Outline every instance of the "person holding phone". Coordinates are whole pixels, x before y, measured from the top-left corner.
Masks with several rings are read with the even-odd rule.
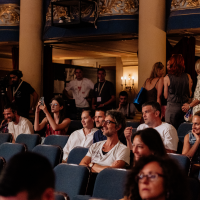
[[[56,96],[53,98],[52,99],[50,104],[51,108],[51,113],[49,113],[46,106],[44,102],[44,98],[41,98],[36,108],[35,114],[35,118],[34,127],[35,131],[39,131],[43,129],[46,125],[46,131],[45,135],[46,137],[49,135],[65,135],[67,132],[69,125],[71,121],[69,118],[65,118],[64,115],[64,101],[60,96]],[[39,123],[39,113],[42,109],[46,116],[42,121],[43,122]]]

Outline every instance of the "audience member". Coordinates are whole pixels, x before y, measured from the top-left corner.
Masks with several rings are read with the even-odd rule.
[[[38,154],[30,152],[21,153],[14,156],[9,160],[2,172],[0,178],[0,200],[39,200],[54,200],[54,191],[55,179],[53,170],[48,160],[44,157]]]
[[[187,103],[192,92],[191,88],[192,86],[192,80],[189,74],[184,73],[185,69],[184,60],[183,56],[179,54],[175,54],[173,55],[172,55],[169,62],[170,62],[170,67],[167,74],[164,79],[164,95],[167,100],[167,106],[165,114],[165,122],[172,124],[176,129],[178,128],[180,124],[184,121],[184,113],[181,108],[184,103]]]
[[[76,79],[73,80],[66,84],[66,88],[65,88],[64,92],[69,99],[75,99],[75,101],[78,113],[81,113],[83,109],[88,109],[90,106],[87,98],[88,98],[90,91],[94,89],[94,85],[92,81],[86,78],[83,78],[83,71],[82,67],[76,67],[75,70]],[[69,90],[73,91],[72,92],[73,97],[72,98],[69,94]]]
[[[38,99],[38,95],[31,85],[21,79],[23,76],[22,72],[19,70],[12,70],[9,75],[11,80],[11,85],[13,93],[12,95],[13,97],[13,101],[15,102],[18,109],[18,113],[22,116],[26,118],[30,117],[29,116],[29,113],[34,113],[35,107]],[[31,108],[30,107],[30,95],[34,96],[33,97]]]
[[[115,91],[114,86],[111,82],[106,80],[105,78],[106,74],[106,72],[103,68],[99,68],[97,71],[97,75],[99,80],[94,86],[94,97],[92,101],[92,108],[95,109],[102,108],[106,110],[112,109],[114,108],[114,104],[113,104],[115,100]]]
[[[167,155],[166,152],[162,139],[160,135],[155,129],[151,128],[145,128],[147,129],[137,131],[137,132],[133,134],[131,139],[132,139],[133,144],[132,147],[132,151],[134,155],[134,163],[140,159],[141,157],[146,156],[152,155],[165,156]]]
[[[106,141],[101,141],[94,144],[90,147],[88,152],[85,157],[84,157],[80,163],[80,165],[82,165],[86,166],[90,168],[92,172],[94,172],[98,173],[104,169],[109,167],[114,168],[124,168],[127,162],[128,165],[130,161],[130,150],[124,145],[120,142],[118,138],[121,133],[123,133],[123,132],[125,125],[125,118],[123,114],[121,112],[113,110],[110,110],[106,112],[106,117],[103,126],[103,134],[108,137]]]
[[[192,120],[193,125],[192,126],[192,130],[186,135],[184,139],[184,143],[182,153],[183,154],[190,158],[192,158],[192,162],[195,163],[199,163],[200,161],[200,111],[199,111],[195,113]]]
[[[45,136],[47,137],[49,135],[65,135],[67,132],[69,125],[71,121],[69,118],[65,118],[64,111],[64,103],[63,99],[59,96],[55,96],[54,99],[53,97],[50,104],[51,108],[51,112],[52,114],[49,113],[46,106],[44,102],[39,101],[35,112],[35,118],[34,127],[35,131],[39,131],[46,127],[46,132]],[[46,116],[39,125],[39,114],[40,110],[44,110],[43,111]]]
[[[105,110],[101,109],[97,109],[95,112],[95,122],[96,126],[99,130],[94,133],[93,142],[94,143],[101,141],[108,139],[107,138],[104,134],[103,136],[103,124],[105,120],[105,116],[106,118],[105,114],[106,114]]]
[[[158,157],[154,155],[149,156],[141,158],[132,169],[127,177],[127,181],[124,194],[125,195],[124,200],[156,200],[184,200],[188,200],[188,191],[187,178],[185,174],[177,165],[172,159]]]
[[[133,119],[134,114],[135,116],[136,109],[133,103],[128,103],[128,93],[125,91],[121,91],[119,94],[119,106],[117,110],[122,112],[128,120],[129,119]]]
[[[23,133],[26,134],[30,134],[34,133],[33,128],[33,126],[31,122],[27,119],[19,115],[18,114],[17,109],[15,103],[13,103],[5,105],[4,110],[4,114],[3,112],[5,119],[9,122],[8,125],[8,132],[12,134],[13,136],[13,141],[14,143],[18,135]]]
[[[159,103],[157,102],[147,102],[142,106],[142,110],[144,121],[146,123],[141,124],[137,129],[138,130],[136,131],[141,130],[148,128],[153,128],[157,130],[161,137],[163,141],[163,143],[168,154],[169,153],[174,153],[177,151],[178,143],[178,137],[176,129],[171,125],[167,123],[161,121],[161,108]],[[127,142],[127,146],[131,149],[132,149],[131,137],[132,133],[132,127],[127,127],[124,132]]]
[[[85,147],[87,148],[91,146],[93,142],[93,138],[94,134],[98,129],[94,128],[94,112],[90,110],[85,110],[82,112],[81,119],[82,119],[81,122],[83,126],[83,128],[75,131],[71,134],[64,148],[63,149],[63,161],[66,162],[69,154],[72,149],[78,146]]]
[[[144,88],[146,89],[146,102],[153,101],[158,102],[161,106],[161,97],[163,89],[163,83],[164,77],[163,79],[164,71],[164,65],[160,62],[158,62],[153,65],[153,66],[150,77],[146,80],[144,84]]]
[[[200,110],[200,59],[198,59],[195,64],[195,70],[198,76],[197,77],[197,84],[195,89],[193,101],[189,104],[190,103],[185,103],[182,107],[182,109],[185,113],[186,112],[191,108],[193,108],[193,115],[198,111]]]

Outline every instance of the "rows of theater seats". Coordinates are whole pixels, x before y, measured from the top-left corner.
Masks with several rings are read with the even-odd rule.
[[[63,154],[62,149],[65,145],[68,139],[68,136],[48,136],[45,140],[43,145],[40,144],[41,140],[40,135],[36,134],[22,134],[17,137],[15,144],[10,143],[12,140],[12,134],[0,134],[0,170],[11,157],[15,154],[19,152],[30,151],[36,152],[48,158],[54,169],[56,176],[56,191],[58,192],[56,195],[57,199],[63,198],[67,194],[70,199],[80,200],[83,199],[88,199],[89,197],[85,195],[89,176],[89,172],[87,168],[83,166],[78,166],[81,160],[86,154],[88,150],[87,148],[79,147],[76,148],[71,151],[68,158],[67,164],[61,164]],[[107,169],[99,173],[96,180],[94,187],[93,197],[97,198],[112,199],[119,199],[123,197],[123,188],[128,170]],[[170,157],[176,160],[183,169],[188,173],[190,165],[190,160],[186,156],[175,154],[170,154]],[[197,180],[191,178],[187,181],[189,181],[192,192],[192,199],[196,200],[199,192],[199,184]],[[179,139],[185,135],[191,128],[191,124],[187,123],[182,123],[178,130]],[[78,195],[83,195],[85,196],[76,196]]]

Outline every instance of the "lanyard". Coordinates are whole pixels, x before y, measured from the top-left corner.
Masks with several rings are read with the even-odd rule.
[[[98,89],[99,97],[101,93],[106,81],[105,81],[102,86],[100,90],[100,81],[98,85]]]
[[[23,80],[22,80],[15,91],[14,92],[14,87],[13,90],[13,98],[20,87],[23,82]]]

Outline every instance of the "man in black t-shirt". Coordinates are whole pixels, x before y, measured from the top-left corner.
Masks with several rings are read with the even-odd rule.
[[[13,93],[12,92],[13,102],[14,100],[18,109],[18,113],[22,116],[26,118],[30,117],[29,116],[29,113],[33,113],[38,99],[38,95],[36,92],[29,83],[26,82],[21,79],[23,75],[21,71],[19,70],[14,70],[10,72],[11,85]],[[34,96],[33,97],[32,105],[30,109],[30,95]]]
[[[92,103],[92,108],[94,109],[98,108],[102,108],[106,110],[109,110],[115,107],[114,103],[115,101],[115,92],[114,85],[109,81],[105,80],[106,72],[103,68],[99,68],[97,71],[97,75],[99,80],[94,86],[94,97]]]

